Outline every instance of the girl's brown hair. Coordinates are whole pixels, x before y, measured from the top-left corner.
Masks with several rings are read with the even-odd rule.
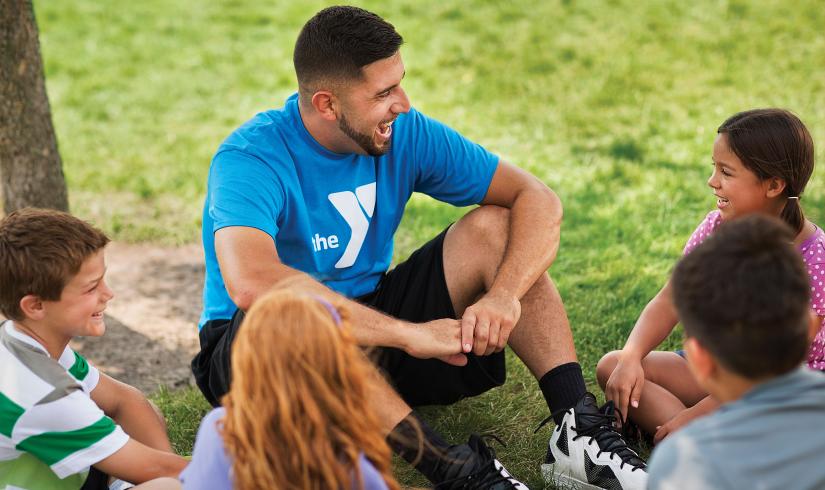
[[[391,454],[382,434],[377,416],[370,407],[369,386],[375,372],[349,332],[349,315],[345,308],[333,301],[334,312],[318,297],[309,292],[302,292],[293,283],[288,291],[283,285],[262,297],[250,309],[234,342],[232,354],[232,386],[222,401],[227,413],[223,421],[222,435],[232,462],[234,486],[240,489],[276,488],[301,489],[349,489],[356,481],[359,488],[363,486],[359,470],[359,458],[362,453],[380,473],[391,490],[400,488],[391,475],[390,460]]]
[[[726,135],[728,145],[748,169],[755,173],[759,179],[778,178],[783,180],[786,185],[784,196],[788,199],[780,217],[797,233],[802,231],[805,219],[799,200],[813,171],[814,165],[814,145],[811,135],[800,119],[790,111],[774,108],[748,110],[735,114],[728,119],[718,128],[717,133]]]

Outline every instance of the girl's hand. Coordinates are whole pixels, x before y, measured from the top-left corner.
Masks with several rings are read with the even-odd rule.
[[[703,414],[696,413],[692,408],[688,408],[679,413],[663,425],[657,427],[657,430],[654,436],[654,444],[658,444],[666,437],[675,432],[688,423],[702,415]]]
[[[627,419],[629,407],[637,408],[639,405],[641,394],[645,379],[644,372],[640,360],[632,359],[621,359],[617,364],[606,384],[605,391],[605,396],[607,400],[613,400],[622,417],[623,424]]]
[[[675,416],[670,420],[661,426],[657,427],[657,431],[654,435],[654,444],[658,444],[662,440],[693,420],[708,414],[716,410],[720,404],[716,400],[709,396],[707,396],[696,404],[684,410]]]

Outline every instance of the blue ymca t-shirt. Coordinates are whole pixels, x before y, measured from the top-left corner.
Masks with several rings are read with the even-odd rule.
[[[237,308],[226,291],[214,250],[214,233],[223,227],[240,226],[260,229],[273,237],[281,263],[309,274],[332,289],[351,298],[372,292],[391,262],[394,235],[412,192],[420,192],[456,206],[476,204],[484,198],[498,163],[498,157],[446,126],[412,109],[406,114],[400,114],[394,123],[390,151],[379,157],[331,152],[318,143],[304,127],[298,108],[298,94],[288,98],[283,108],[260,113],[236,130],[222,143],[212,161],[203,215],[202,234],[206,266],[204,306],[199,326],[212,319],[230,319]]]

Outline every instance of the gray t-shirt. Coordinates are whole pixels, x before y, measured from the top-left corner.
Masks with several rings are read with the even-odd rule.
[[[801,368],[754,387],[740,399],[722,406],[715,413],[695,421],[665,440],[653,453],[649,466],[648,488],[652,490],[691,489],[780,489],[784,490],[825,489],[825,438],[822,431],[825,426],[825,373]]]

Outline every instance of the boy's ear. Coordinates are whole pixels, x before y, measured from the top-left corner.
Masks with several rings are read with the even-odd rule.
[[[712,355],[693,337],[687,337],[684,342],[684,347],[689,367],[694,376],[700,385],[704,387],[706,381],[714,375],[718,367],[716,362]]]
[[[776,177],[772,177],[768,179],[767,197],[772,198],[782,195],[786,187],[786,180]]]
[[[40,297],[31,294],[23,297],[19,303],[20,308],[24,316],[33,320],[41,320],[45,314],[45,309],[42,301]]]

